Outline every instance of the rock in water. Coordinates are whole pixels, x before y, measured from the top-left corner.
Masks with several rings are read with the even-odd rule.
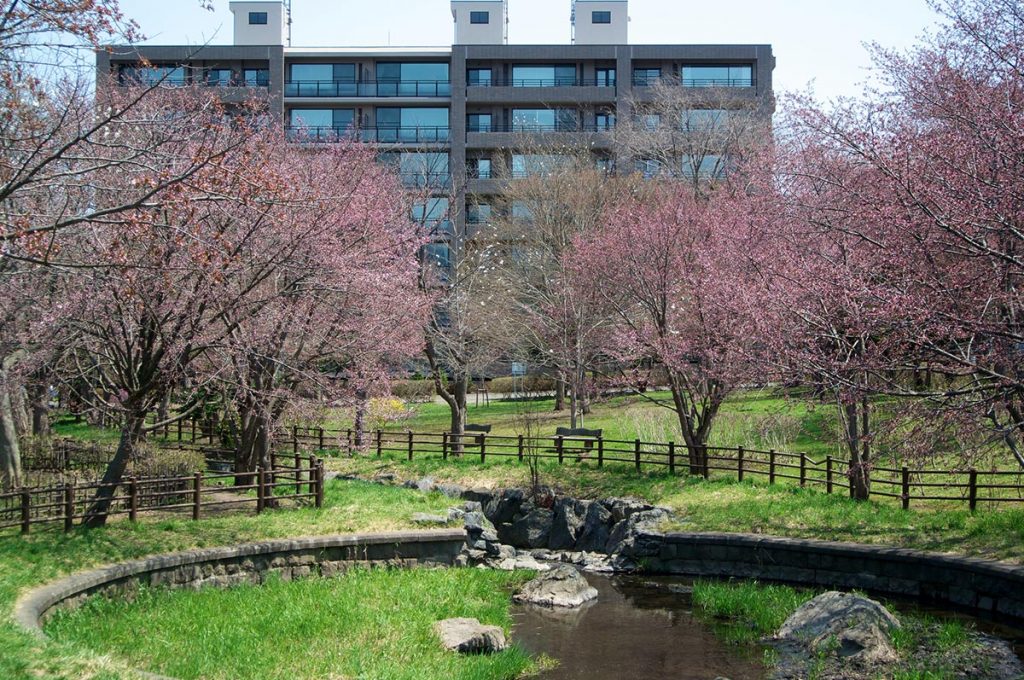
[[[798,645],[813,653],[833,653],[840,658],[868,667],[895,662],[898,657],[891,644],[890,635],[892,630],[900,628],[901,624],[886,608],[876,601],[853,594],[830,591],[813,598],[795,611],[784,623],[775,636],[776,640]]]
[[[497,626],[483,625],[477,619],[469,618],[453,618],[435,622],[434,627],[444,647],[449,650],[465,654],[474,654],[481,653],[488,654],[504,650],[508,645],[502,629]]]
[[[588,601],[596,598],[598,593],[575,568],[567,565],[560,565],[526,583],[513,598],[517,602],[559,607],[577,607]]]

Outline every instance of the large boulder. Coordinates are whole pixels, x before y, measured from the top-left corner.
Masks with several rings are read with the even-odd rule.
[[[610,555],[621,555],[631,557],[646,557],[659,555],[660,547],[658,525],[670,517],[670,513],[661,507],[634,512],[628,514],[612,528],[604,551]],[[645,537],[652,537],[653,540],[644,540]]]
[[[558,607],[577,607],[597,597],[597,592],[576,569],[567,565],[559,565],[523,585],[513,598],[516,602]]]
[[[520,512],[525,499],[525,493],[520,489],[505,489],[491,499],[483,505],[485,517],[496,525],[511,523]]]
[[[539,548],[547,546],[552,526],[553,516],[552,510],[538,507],[531,507],[525,515],[518,517],[509,524],[498,525],[498,535],[502,542],[512,545],[518,548]]]
[[[445,649],[465,654],[493,653],[504,650],[508,645],[501,627],[481,624],[477,619],[469,618],[453,618],[435,622],[434,627]]]
[[[585,514],[585,507],[583,503],[572,498],[560,497],[555,500],[553,507],[554,514],[548,546],[552,550],[571,550],[575,545]]]
[[[574,548],[575,551],[604,552],[610,535],[612,516],[611,512],[599,502],[595,501],[584,502],[586,509]]]
[[[802,648],[815,655],[834,655],[846,661],[864,667],[876,667],[896,661],[898,656],[891,643],[890,632],[901,627],[900,622],[879,602],[858,595],[833,591],[829,591],[810,600],[795,611],[784,623],[775,636],[776,641]]]
[[[610,498],[601,501],[604,506],[612,513],[612,523],[618,523],[628,518],[635,513],[647,511],[654,509],[654,506],[633,498]]]

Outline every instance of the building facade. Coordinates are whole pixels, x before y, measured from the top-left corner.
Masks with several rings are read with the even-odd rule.
[[[282,121],[289,137],[299,143],[327,143],[342,138],[377,143],[384,161],[395,164],[406,185],[434,196],[417,207],[415,217],[433,225],[437,235],[436,256],[445,260],[449,247],[468,239],[500,209],[501,183],[532,171],[538,163],[523,149],[524,139],[537,146],[588,145],[601,167],[634,170],[636,159],[623,158],[612,141],[617,122],[637,115],[636,108],[658,84],[725,94],[738,108],[769,121],[773,110],[772,73],[775,63],[770,45],[629,45],[627,0],[574,0],[571,4],[571,43],[560,45],[511,45],[507,43],[508,0],[451,0],[455,32],[451,47],[292,47],[287,45],[290,26],[286,4],[278,0],[229,3],[234,16],[234,45],[115,47],[97,53],[98,74],[123,83],[161,79],[166,85],[199,84],[217,88],[226,103],[262,99],[270,112]]]

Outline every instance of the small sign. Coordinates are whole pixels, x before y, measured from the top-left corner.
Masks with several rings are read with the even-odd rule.
[[[526,364],[522,362],[511,362],[511,375],[514,377],[519,377],[527,375]]]

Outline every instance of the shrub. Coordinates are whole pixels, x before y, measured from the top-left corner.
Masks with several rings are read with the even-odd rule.
[[[434,385],[432,380],[397,380],[392,382],[391,387],[391,391],[393,395],[402,399],[413,402],[429,402],[435,395]]]
[[[183,449],[163,449],[145,445],[140,445],[136,454],[130,465],[130,473],[138,477],[182,477],[191,475],[206,468],[206,461],[203,452]]]
[[[535,375],[521,378],[517,377],[501,377],[491,379],[488,383],[488,391],[496,393],[512,393],[516,391],[537,392],[553,391],[555,388],[555,381],[552,377]]]

